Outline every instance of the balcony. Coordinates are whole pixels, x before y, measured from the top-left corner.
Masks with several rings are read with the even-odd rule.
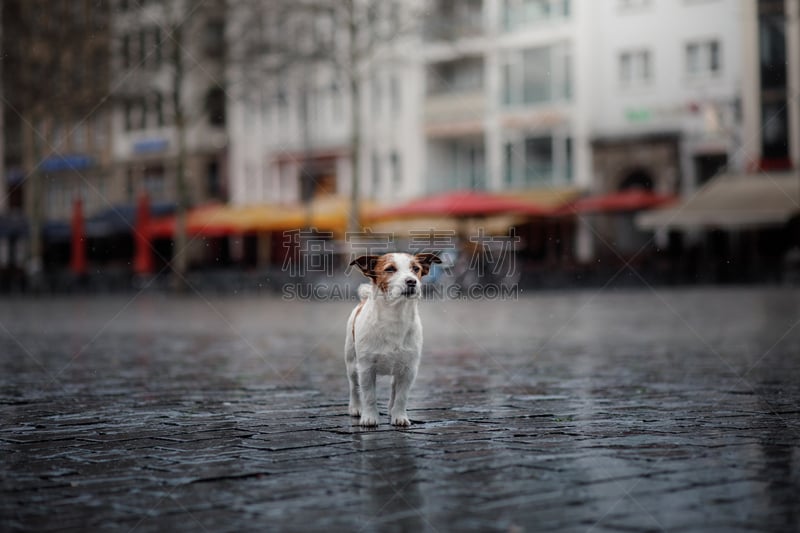
[[[427,124],[438,124],[469,123],[478,122],[482,124],[486,108],[486,98],[482,90],[476,91],[439,93],[428,96],[425,102],[425,120]]]
[[[504,31],[511,32],[523,29],[528,29],[542,25],[560,21],[567,21],[571,15],[571,0],[504,0],[501,23]]]
[[[435,2],[430,14],[423,28],[424,37],[426,41],[449,41],[480,36],[484,33],[485,29],[483,13],[483,0],[440,0]]]

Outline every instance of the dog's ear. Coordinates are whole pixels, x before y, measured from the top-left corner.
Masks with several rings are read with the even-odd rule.
[[[350,263],[350,266],[356,265],[365,276],[373,280],[377,277],[375,270],[376,264],[380,256],[374,255],[365,255],[357,258]]]
[[[422,271],[422,276],[428,275],[432,263],[442,263],[442,260],[436,255],[432,253],[419,253],[414,256],[420,264]]]

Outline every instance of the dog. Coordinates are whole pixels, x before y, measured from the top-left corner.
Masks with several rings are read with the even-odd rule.
[[[416,377],[421,356],[422,340],[422,326],[418,311],[418,302],[421,297],[421,279],[428,274],[432,264],[442,262],[435,254],[421,253],[414,255],[406,253],[388,253],[380,256],[368,255],[359,257],[349,264],[358,268],[372,282],[359,287],[360,302],[351,313],[348,320],[345,344],[345,359],[349,385],[349,415],[360,418],[360,426],[377,427],[379,418],[376,395],[376,380],[378,375],[392,375],[392,382],[389,412],[392,425],[406,427],[411,425],[406,410],[409,391]]]

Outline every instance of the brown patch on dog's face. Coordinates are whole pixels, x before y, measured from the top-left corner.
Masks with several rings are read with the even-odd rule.
[[[389,283],[391,279],[397,271],[397,266],[392,259],[391,254],[386,254],[379,257],[375,265],[374,271],[375,275],[373,281],[377,286],[381,292],[386,293],[389,287]]]
[[[370,278],[375,285],[384,293],[388,290],[390,280],[393,274],[397,272],[397,268],[392,259],[392,254],[385,254],[380,256],[371,255],[367,256],[362,256],[351,262],[350,265],[354,265],[358,267],[366,277]]]

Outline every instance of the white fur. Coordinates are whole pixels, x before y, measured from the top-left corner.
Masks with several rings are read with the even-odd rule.
[[[410,423],[406,410],[409,391],[416,376],[421,356],[422,340],[422,327],[417,307],[421,292],[421,285],[417,276],[412,270],[413,257],[408,253],[389,254],[397,270],[391,277],[385,294],[375,283],[360,285],[358,293],[362,300],[361,309],[357,314],[358,307],[352,311],[347,323],[347,334],[345,344],[345,357],[350,388],[349,412],[351,416],[360,416],[360,426],[377,426],[379,417],[376,396],[376,379],[378,375],[392,375],[392,382],[389,412],[392,425],[409,427]],[[412,279],[416,280],[416,289],[413,295],[402,294],[407,288],[406,281]]]

